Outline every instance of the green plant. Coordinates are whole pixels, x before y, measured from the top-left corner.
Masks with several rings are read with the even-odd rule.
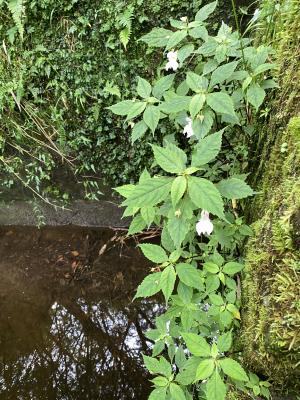
[[[239,326],[240,287],[238,278],[244,266],[238,251],[243,239],[253,233],[238,215],[237,201],[255,194],[245,180],[248,175],[242,173],[243,163],[237,160],[235,148],[254,132],[250,127],[252,117],[263,103],[267,90],[277,85],[268,75],[274,66],[268,59],[271,50],[263,46],[256,48],[223,22],[215,36],[209,35],[206,21],[216,8],[216,1],[201,8],[191,22],[187,17],[170,21],[173,29],[155,28],[140,39],[153,48],[165,48],[168,61],[160,65],[158,79],[152,84],[140,76],[137,87],[138,98],[122,101],[108,108],[115,114],[126,117],[127,124],[132,127],[132,144],[141,139],[149,129],[153,135],[164,133],[166,119],[172,133],[163,135],[164,146],[151,145],[154,156],[153,166],[157,173],[152,176],[145,169],[137,184],[127,184],[116,189],[124,197],[125,215],[134,217],[127,234],[132,235],[154,224],[161,228],[161,245],[141,244],[140,248],[145,256],[155,264],[151,272],[139,286],[135,298],[152,296],[162,290],[166,303],[167,311],[156,318],[156,328],[147,332],[147,337],[153,341],[152,357],[144,355],[145,366],[155,376],[152,380],[154,387],[149,400],[179,399],[192,399],[196,383],[200,399],[223,400],[232,385],[243,392],[269,397],[269,382],[262,382],[253,374],[248,375],[232,352],[233,330]],[[174,70],[173,74],[163,74],[164,70]]]

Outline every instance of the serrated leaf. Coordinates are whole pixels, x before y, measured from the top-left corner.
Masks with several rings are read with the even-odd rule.
[[[126,198],[128,198],[133,192],[135,188],[135,185],[131,184],[127,184],[118,187],[114,189],[116,191],[122,196]]]
[[[251,105],[253,105],[257,111],[263,102],[266,94],[264,89],[256,83],[252,82],[247,91],[246,96],[247,99]]]
[[[187,157],[184,151],[172,144],[170,142],[165,148],[155,145],[151,146],[154,153],[155,160],[160,167],[167,172],[172,173],[179,173],[184,171],[186,166]]]
[[[236,115],[234,110],[234,106],[232,98],[227,94],[222,92],[217,92],[213,93],[209,93],[206,98],[207,103],[214,111],[218,113],[231,115],[234,116]]]
[[[194,119],[195,117],[203,107],[206,98],[204,94],[196,94],[196,95],[192,97],[189,107],[189,111],[191,115],[191,118]]]
[[[236,262],[229,262],[225,264],[223,268],[223,272],[229,275],[233,275],[241,271],[244,267],[244,265]]]
[[[201,278],[198,270],[191,265],[186,263],[180,263],[176,265],[176,270],[179,278],[181,282],[190,287],[196,288],[197,289],[201,291],[205,288],[201,280]]]
[[[177,96],[173,98],[162,103],[160,107],[161,111],[165,113],[170,114],[177,113],[183,111],[187,111],[189,108],[189,106],[191,98],[187,96]]]
[[[227,392],[226,386],[220,376],[217,370],[216,369],[214,373],[213,374],[209,379],[206,386],[206,392],[207,400],[224,400]]]
[[[193,333],[181,333],[181,335],[186,344],[187,347],[192,354],[196,356],[206,357],[210,357],[210,347],[208,343],[206,341],[204,337],[197,335]]]
[[[145,102],[141,102],[138,101],[134,102],[129,111],[127,115],[126,121],[127,120],[133,119],[141,114],[145,109],[147,103]]]
[[[166,302],[168,301],[174,289],[174,287],[176,279],[176,274],[173,266],[169,264],[163,271],[161,275],[160,283],[161,289],[164,295]]]
[[[143,119],[146,124],[150,129],[152,132],[153,134],[159,122],[160,118],[160,111],[158,107],[152,105],[148,105],[145,110],[143,115]]]
[[[168,41],[171,36],[173,32],[169,30],[162,28],[155,28],[147,34],[141,37],[139,40],[144,42],[148,44],[148,46],[153,47],[163,47],[167,45]]]
[[[232,334],[231,332],[227,332],[222,335],[218,337],[217,344],[217,346],[220,352],[224,352],[229,351],[232,345]]]
[[[245,198],[254,194],[254,193],[250,186],[242,180],[235,178],[229,178],[221,181],[216,185],[221,195],[229,199],[238,199]]]
[[[143,360],[146,367],[152,375],[153,374],[157,374],[161,373],[161,369],[159,361],[155,358],[149,357],[150,356],[143,355]]]
[[[175,74],[172,74],[168,75],[159,79],[155,84],[153,88],[153,96],[157,98],[158,99],[160,99],[164,93],[165,92],[172,86],[174,80]]]
[[[148,128],[148,127],[144,121],[138,121],[134,126],[131,133],[131,141],[133,145],[135,141],[143,137]]]
[[[185,394],[184,393],[180,386],[172,382],[171,382],[169,387],[172,400],[186,400]]]
[[[146,258],[147,258],[151,261],[157,264],[161,264],[167,261],[168,257],[164,249],[161,247],[157,245],[146,243],[148,244],[140,244],[139,246]]]
[[[171,198],[173,206],[174,208],[176,205],[183,196],[187,188],[187,181],[185,177],[183,176],[179,176],[174,179],[174,180],[171,187]]]
[[[173,241],[176,248],[180,247],[186,236],[189,230],[189,225],[186,220],[180,217],[178,217],[174,216],[174,217],[168,220],[167,227],[170,235]]]
[[[209,272],[215,274],[219,272],[219,266],[216,264],[212,262],[208,261],[203,264],[204,269]]]
[[[146,222],[144,220],[141,215],[136,215],[138,216],[134,217],[129,227],[127,234],[130,235],[134,235],[134,234],[142,232],[147,226]]]
[[[146,99],[150,97],[152,88],[150,83],[146,80],[143,78],[139,77],[138,79],[137,92],[139,96]]]
[[[126,100],[122,101],[107,108],[110,110],[115,114],[117,115],[124,116],[128,114],[135,102],[131,100]]]
[[[192,44],[188,44],[181,47],[178,52],[178,59],[180,63],[182,63],[191,55],[194,50],[194,45]]]
[[[249,381],[248,377],[246,373],[242,367],[238,362],[234,360],[229,358],[225,358],[225,359],[220,360],[220,365],[224,373],[234,379],[240,381]]]
[[[196,21],[205,21],[209,16],[209,15],[213,13],[217,5],[217,0],[206,5],[199,10],[196,15],[195,18]]]
[[[156,272],[158,273],[153,273],[145,277],[141,284],[138,287],[137,292],[134,298],[134,299],[142,297],[146,298],[152,296],[157,293],[161,290],[160,285],[161,272]]]
[[[165,387],[160,387],[155,389],[151,392],[149,397],[148,400],[165,400],[166,398],[166,394],[167,388]]]
[[[186,76],[186,82],[189,88],[195,92],[206,90],[208,86],[208,80],[204,77],[197,74],[191,71],[189,71]]]
[[[200,362],[200,363],[197,369],[196,374],[195,381],[202,380],[209,378],[212,374],[215,368],[215,364],[213,359],[209,358],[211,359],[206,359]]]
[[[141,213],[141,215],[148,227],[154,220],[155,216],[155,208],[151,206],[146,206],[148,207],[142,207],[140,211]]]
[[[192,166],[200,166],[205,164],[211,161],[217,156],[220,151],[222,143],[222,132],[217,132],[219,133],[212,134],[200,140],[196,146],[194,152],[192,156]]]
[[[170,50],[176,47],[187,35],[187,31],[185,30],[179,30],[175,32],[174,32],[171,34],[166,46],[166,50]]]
[[[123,205],[138,207],[149,206],[153,206],[163,201],[169,194],[172,182],[172,179],[164,177],[158,177],[154,178],[149,178],[135,186],[133,193],[123,203]]]
[[[213,71],[210,82],[210,87],[214,87],[215,85],[220,84],[224,82],[229,79],[235,70],[239,62],[235,61],[220,66],[216,69]]]
[[[189,177],[188,184],[188,192],[191,199],[194,204],[198,207],[220,217],[220,218],[224,218],[224,206],[223,201],[219,192],[214,185],[214,184],[206,179],[195,177]]]

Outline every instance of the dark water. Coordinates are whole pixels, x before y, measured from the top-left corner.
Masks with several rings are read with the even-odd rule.
[[[147,273],[149,267],[133,243],[129,244],[110,232],[77,231],[71,228],[62,230],[9,229],[1,231],[0,236],[0,400],[95,399],[119,400],[126,399],[146,399],[150,389],[147,374],[142,365],[141,352],[149,352],[151,344],[142,333],[153,325],[154,314],[161,307],[154,301],[131,302],[135,288]]]

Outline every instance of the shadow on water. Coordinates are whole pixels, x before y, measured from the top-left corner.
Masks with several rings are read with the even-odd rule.
[[[161,307],[156,300],[131,302],[136,287],[147,273],[149,266],[134,244],[122,243],[117,238],[111,240],[113,233],[108,231],[101,232],[71,229],[41,229],[19,229],[1,230],[0,242],[0,400],[95,399],[119,400],[126,399],[146,399],[150,389],[147,373],[142,366],[141,352],[148,353],[152,345],[143,334],[153,324],[154,316]]]

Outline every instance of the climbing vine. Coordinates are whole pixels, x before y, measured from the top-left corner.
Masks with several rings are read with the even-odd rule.
[[[239,276],[244,266],[239,250],[244,239],[253,233],[240,215],[242,199],[256,194],[246,182],[247,176],[244,172],[247,157],[247,143],[255,133],[251,123],[253,115],[259,111],[268,90],[277,85],[270,75],[275,66],[269,60],[270,48],[264,46],[254,47],[249,39],[243,38],[223,22],[214,36],[208,32],[207,20],[218,6],[215,1],[200,9],[192,20],[185,16],[177,20],[171,19],[171,29],[157,27],[141,38],[151,49],[163,48],[164,56],[158,71],[158,77],[151,83],[142,77],[138,79],[136,98],[120,102],[108,108],[116,115],[124,116],[131,129],[132,143],[144,140],[146,132],[163,137],[163,146],[152,144],[154,174],[144,170],[136,184],[127,184],[116,189],[123,198],[124,215],[133,217],[128,234],[135,234],[154,224],[161,228],[161,241],[159,245],[151,243],[140,244],[141,251],[154,265],[150,273],[138,287],[135,298],[153,296],[162,291],[167,310],[156,318],[156,327],[145,334],[153,343],[152,356],[144,355],[144,364],[154,376],[152,380],[154,387],[149,400],[179,399],[193,399],[197,391],[199,399],[223,400],[232,389],[269,398],[269,382],[260,380],[255,374],[246,372],[232,348],[235,328],[239,327],[240,284]],[[165,120],[170,126],[165,132]]]

